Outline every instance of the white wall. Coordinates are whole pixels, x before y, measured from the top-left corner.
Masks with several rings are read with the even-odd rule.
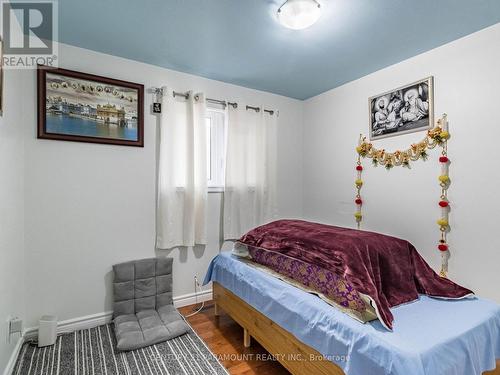
[[[36,75],[30,72],[24,100],[27,117],[25,124],[26,137],[26,246],[27,326],[35,326],[40,315],[53,312],[62,320],[111,310],[111,265],[123,261],[155,256],[155,187],[156,117],[150,114],[151,94],[145,94],[145,148],[78,143],[36,139]],[[226,99],[244,104],[263,105],[280,111],[280,135],[278,147],[279,168],[278,183],[280,213],[284,216],[300,216],[302,208],[302,161],[301,150],[302,102],[283,97],[210,80],[116,57],[61,44],[59,67],[141,83],[146,87],[166,85],[177,91],[197,90],[205,92],[208,97]],[[206,249],[161,251],[156,254],[174,256],[174,297],[193,292],[193,276],[204,277],[209,262],[219,251],[219,220],[220,194],[209,194],[209,208],[211,213],[209,243]]]
[[[8,70],[4,72],[4,81],[3,94],[5,95],[3,103],[5,109],[3,115],[0,119],[0,265],[0,372],[4,369],[17,341],[18,336],[14,336],[10,344],[6,343],[7,331],[6,321],[8,316],[17,316],[24,319],[24,239],[23,234],[24,178],[23,174],[24,166],[24,152],[22,118],[22,110],[19,104],[22,100],[21,88],[23,84],[22,75],[17,71]]]
[[[500,183],[499,158],[500,122],[499,110],[500,58],[500,23],[494,26],[322,94],[307,101],[304,108],[304,213],[307,218],[354,228],[354,210],[355,148],[360,133],[368,134],[367,98],[371,96],[431,75],[435,77],[435,115],[447,112],[452,137],[449,143],[450,175],[452,182],[449,192],[451,203],[451,231],[449,238],[452,255],[449,265],[451,278],[474,290],[480,295],[500,302],[500,246],[497,239]],[[365,219],[362,226],[366,229],[383,232],[402,237],[411,241],[435,269],[439,268],[440,256],[436,248],[439,233],[436,221],[441,214],[437,205],[440,193],[437,178],[440,170],[437,150],[432,150],[428,162],[418,161],[412,164],[412,169],[397,168],[387,171],[382,167],[373,168],[369,160],[365,161],[363,194]],[[424,137],[423,132],[376,141],[376,147],[391,150],[406,147]]]

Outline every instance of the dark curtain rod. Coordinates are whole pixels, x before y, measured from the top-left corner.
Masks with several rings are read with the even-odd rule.
[[[238,103],[215,99],[210,98],[206,98],[206,101],[211,103],[218,104],[225,106],[229,105],[236,109],[238,107]],[[187,100],[189,97],[189,92],[184,93],[178,92],[173,91],[173,96],[174,98],[178,96],[183,98]],[[157,88],[153,87],[152,90],[153,93],[163,95],[163,88]],[[262,108],[247,105],[245,110],[253,110],[259,112]],[[275,114],[273,110],[264,109],[263,111],[271,115]],[[198,95],[195,95],[195,99],[198,100]]]
[[[258,107],[251,106],[247,105],[246,108],[246,110],[253,110],[257,112],[260,112],[261,109]],[[273,115],[274,114],[274,110],[270,110],[264,109],[263,111],[270,114],[271,115]]]
[[[221,105],[225,108],[228,104],[229,105],[236,109],[238,106],[238,104],[234,102],[227,102],[223,100],[213,99],[209,98],[205,98],[207,102]],[[198,99],[197,95],[196,94],[195,99]]]
[[[206,101],[211,103],[218,104],[219,104],[225,107],[225,106],[229,105],[233,107],[233,108],[237,108],[238,106],[238,104],[236,103],[223,101],[223,100],[214,99],[210,98],[206,98]],[[178,96],[183,97],[187,100],[189,98],[189,94],[188,92],[184,93],[181,93],[173,91],[173,95],[174,97]],[[198,100],[198,95],[195,95],[195,100]]]

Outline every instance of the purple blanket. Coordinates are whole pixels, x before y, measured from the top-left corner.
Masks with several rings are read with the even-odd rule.
[[[393,316],[389,308],[418,299],[419,293],[435,297],[455,299],[462,298],[473,293],[451,281],[436,274],[408,241],[381,234],[296,220],[280,220],[252,229],[238,241],[250,247],[261,248],[288,256],[332,271],[341,276],[359,292],[369,296],[375,303],[380,317],[387,328],[392,329]]]

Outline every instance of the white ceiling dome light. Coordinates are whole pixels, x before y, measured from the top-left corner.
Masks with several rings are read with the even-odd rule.
[[[321,5],[315,0],[287,0],[278,10],[277,15],[279,22],[284,26],[291,29],[298,30],[307,28],[314,24],[321,16]]]

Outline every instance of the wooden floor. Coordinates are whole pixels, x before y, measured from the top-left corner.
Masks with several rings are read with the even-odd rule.
[[[220,316],[215,318],[214,311],[214,307],[212,302],[207,302],[203,310],[199,313],[187,319],[198,335],[202,338],[213,353],[217,356],[219,360],[228,370],[230,374],[247,375],[255,374],[262,375],[289,375],[289,372],[278,362],[272,359],[265,349],[252,339],[251,348],[244,348],[243,343],[243,329],[227,315],[224,311],[220,310]],[[193,312],[194,306],[186,306],[178,310],[185,316]]]

